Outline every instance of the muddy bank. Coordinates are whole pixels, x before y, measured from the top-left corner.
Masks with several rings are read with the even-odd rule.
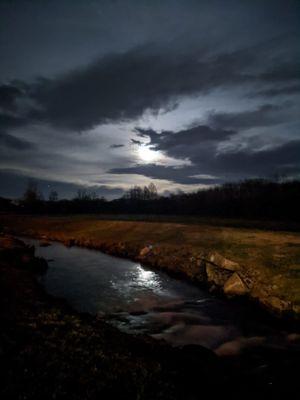
[[[153,340],[147,337],[137,337],[124,334],[102,321],[74,311],[62,300],[56,299],[46,294],[38,283],[36,275],[44,272],[46,267],[44,261],[35,257],[33,248],[25,245],[20,241],[3,235],[0,239],[0,289],[1,355],[0,362],[2,383],[0,388],[1,398],[51,399],[55,398],[72,399],[118,398],[139,399],[201,399],[206,392],[211,396],[221,395],[225,390],[234,398],[249,398],[291,394],[297,390],[297,373],[299,365],[299,354],[291,350],[287,351],[278,347],[270,349],[261,348],[258,343],[239,357],[219,358],[211,352],[199,346],[186,346],[181,349],[174,349],[164,343]],[[230,354],[230,349],[224,349],[224,354]],[[296,335],[289,340],[299,340]]]

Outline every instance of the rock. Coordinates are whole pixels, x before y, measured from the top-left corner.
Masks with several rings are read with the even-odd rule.
[[[221,269],[211,264],[207,263],[206,264],[206,268],[207,280],[208,282],[216,285],[217,286],[222,287],[229,278],[231,276],[231,272],[224,270]]]
[[[216,252],[212,253],[211,253],[208,258],[208,261],[217,266],[220,268],[222,268],[231,271],[236,271],[240,269],[240,268],[239,264],[224,257],[218,253]]]
[[[247,286],[243,281],[241,277],[236,272],[232,274],[232,276],[225,282],[223,290],[225,294],[231,296],[241,296],[247,294],[249,290]]]
[[[249,289],[252,289],[254,284],[253,280],[248,276],[247,277],[244,273],[242,277],[241,277],[243,281]]]
[[[195,278],[197,282],[206,282],[207,280],[206,265],[205,261],[201,260],[201,262],[196,262],[193,267],[194,272],[193,274],[193,278]]]
[[[291,311],[292,307],[290,302],[288,301],[283,300],[275,296],[267,296],[269,297],[259,299],[262,304],[270,311],[272,311],[279,315],[288,311]]]
[[[142,249],[141,250],[139,254],[140,257],[145,257],[151,252],[152,248],[152,246],[147,246]]]
[[[261,336],[255,336],[251,337],[238,337],[233,340],[224,343],[219,346],[215,351],[215,353],[219,356],[235,356],[241,353],[245,349],[254,348],[260,346],[261,346],[265,343],[266,339],[265,337]]]
[[[298,305],[294,304],[292,307],[293,312],[298,318],[299,320],[300,312],[300,305]]]

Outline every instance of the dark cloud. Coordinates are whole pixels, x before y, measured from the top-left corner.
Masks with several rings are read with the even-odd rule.
[[[109,146],[111,147],[109,148],[114,148],[112,149],[117,148],[121,148],[125,146],[124,144],[113,144]]]
[[[286,120],[286,106],[282,106],[269,104],[265,104],[254,110],[249,110],[241,112],[231,112],[225,113],[215,112],[211,114],[208,118],[208,123],[213,126],[217,128],[235,129],[239,130],[243,129],[247,129],[255,127],[269,126],[274,125],[281,123]]]
[[[176,104],[179,98],[183,96],[193,96],[200,93],[205,93],[218,88],[241,86],[250,82],[255,83],[261,81],[267,83],[273,80],[289,81],[297,77],[295,65],[284,65],[274,70],[257,73],[256,68],[257,56],[255,48],[234,51],[217,54],[209,54],[203,49],[195,49],[191,52],[183,51],[176,53],[156,45],[144,45],[120,54],[108,55],[87,66],[53,79],[41,79],[27,88],[29,97],[37,105],[27,116],[32,119],[47,122],[57,127],[80,131],[86,130],[103,123],[131,120],[139,117],[147,110],[154,112],[168,109]]]
[[[235,152],[227,152],[219,154],[216,158],[214,163],[212,163],[211,170],[217,173],[222,173],[223,170],[233,173],[238,172],[243,175],[248,176],[265,176],[269,177],[274,174],[291,170],[300,172],[300,140],[292,140],[282,145],[258,151],[250,151],[247,149]]]
[[[256,96],[260,95],[269,97],[279,96],[292,95],[300,93],[300,85],[289,85],[291,86],[276,87],[268,89],[260,90],[262,91],[257,91],[254,96]]]
[[[22,96],[22,92],[18,87],[11,85],[1,85],[0,88],[0,108],[11,111],[16,109],[16,100],[20,97]]]
[[[26,123],[26,119],[22,117],[20,117],[16,115],[5,113],[1,113],[0,111],[0,129],[3,130],[7,130],[13,128],[14,128],[25,125]]]
[[[198,168],[192,167],[176,167],[151,164],[146,165],[137,165],[133,167],[125,168],[117,168],[110,170],[110,173],[119,174],[137,174],[146,176],[153,179],[162,179],[170,181],[175,183],[186,184],[211,184],[220,183],[220,179],[214,177],[204,176],[196,176],[199,172]]]
[[[239,57],[236,53],[216,56],[211,59],[205,59],[203,52],[198,50],[192,53],[173,54],[154,46],[143,46],[121,54],[107,56],[83,69],[78,70],[54,80],[43,80],[33,87],[31,93],[32,98],[41,105],[42,110],[33,114],[33,118],[39,118],[60,127],[67,128],[79,131],[91,128],[98,124],[114,121],[123,121],[140,117],[147,110],[157,111],[168,107],[181,96],[191,95],[225,85],[235,84],[251,78],[243,73],[243,68],[250,63],[248,57]]]
[[[223,140],[231,136],[235,132],[231,130],[215,129],[205,125],[200,125],[176,132],[168,131],[163,131],[160,133],[154,132],[156,131],[150,129],[136,128],[136,130],[141,137],[150,137],[152,147],[162,150],[165,150],[171,147],[175,147],[189,143],[192,145],[201,143],[207,141],[218,141]]]
[[[143,184],[143,176],[182,184],[212,183],[252,176],[264,176],[281,169],[295,173],[298,169],[296,158],[299,118],[297,106],[300,90],[299,59],[299,2],[292,0],[228,0],[225,8],[223,0],[187,0],[152,2],[145,0],[76,2],[69,0],[45,2],[0,2],[0,141],[0,165],[24,171],[30,171],[30,175],[97,185],[100,178],[114,186],[119,183],[117,174],[136,174],[124,177],[119,185]],[[162,158],[159,165],[140,165],[143,153],[135,150],[148,141],[150,148],[174,159]],[[134,126],[150,127],[132,132]],[[119,144],[130,143],[135,146]]]
[[[22,90],[19,86],[17,82],[12,82],[12,84],[6,84],[0,85],[0,137],[1,143],[9,147],[17,149],[26,149],[31,147],[29,142],[19,139],[8,133],[9,130],[23,126],[27,123],[26,119],[19,110],[20,106],[21,105],[16,102],[25,95]]]
[[[146,129],[136,128],[136,130],[140,136],[149,138],[150,140],[149,144],[152,149],[162,151],[172,157],[182,159],[188,159],[193,162],[197,162],[198,158],[206,156],[213,151],[218,143],[227,139],[236,134],[234,130],[214,129],[205,125],[198,126],[176,132],[164,131],[158,133],[150,129]]]
[[[295,81],[299,82],[300,80],[299,69],[300,71],[300,63],[290,62],[288,63],[284,63],[280,65],[277,65],[262,73],[259,77],[262,81],[269,82],[273,82],[277,83],[284,82],[291,82]]]
[[[23,139],[21,139],[10,134],[4,133],[5,132],[0,132],[0,146],[3,146],[9,149],[20,150],[20,151],[25,150],[31,150],[36,148],[36,145],[30,142]]]
[[[143,144],[140,140],[134,139],[132,139],[130,140],[131,144],[136,145],[142,145]]]
[[[176,132],[168,131],[157,132],[150,129],[135,128],[138,135],[149,140],[148,146],[153,150],[158,150],[173,158],[190,160],[191,164],[179,168],[153,164],[143,165],[137,165],[133,167],[112,169],[110,173],[138,174],[157,179],[164,179],[181,184],[214,183],[259,176],[268,177],[275,173],[300,171],[300,140],[291,140],[278,146],[270,145],[266,148],[255,150],[250,146],[239,147],[235,145],[232,150],[227,149],[219,150],[219,144],[238,135],[238,130],[220,129],[219,125],[227,128],[244,129],[260,126],[266,126],[275,124],[281,121],[280,115],[281,107],[265,105],[256,110],[236,113],[216,113],[209,116],[209,122],[214,128],[204,125],[194,127]]]
[[[117,174],[140,174],[155,179],[166,179],[173,182],[183,184],[214,184],[224,182],[256,177],[271,177],[278,174],[296,175],[300,173],[300,140],[295,140],[280,146],[255,152],[249,150],[244,150],[228,152],[200,156],[198,163],[191,166],[175,167],[169,167],[152,164],[144,165],[137,165],[133,167],[113,169],[109,172]]]

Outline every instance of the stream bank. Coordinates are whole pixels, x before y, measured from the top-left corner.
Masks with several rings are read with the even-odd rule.
[[[258,274],[245,269],[242,265],[223,256],[219,253],[215,251],[200,251],[196,253],[187,247],[182,246],[175,249],[167,246],[163,246],[148,244],[142,247],[129,242],[105,242],[93,239],[79,238],[69,237],[65,235],[51,236],[30,231],[26,231],[21,234],[40,240],[45,243],[52,241],[57,241],[62,243],[68,247],[76,246],[100,251],[110,255],[139,262],[148,267],[166,272],[172,275],[192,282],[208,289],[210,292],[219,294],[228,298],[243,301],[250,301],[253,305],[257,305],[263,310],[275,317],[283,319],[287,321],[299,320],[300,316],[300,307],[291,302],[272,295],[271,290],[273,288],[268,285],[262,285],[258,280]],[[12,229],[12,233],[17,234]]]
[[[0,215],[0,230],[20,236],[22,235],[43,240],[59,241],[69,246],[75,245],[92,249],[97,249],[108,254],[137,261],[154,269],[159,269],[204,286],[210,290],[231,298],[236,298],[238,302],[247,302],[258,305],[272,315],[291,320],[299,320],[300,312],[300,234],[293,232],[277,232],[240,228],[219,227],[202,224],[191,225],[185,224],[114,220],[103,220],[98,216],[40,216]]]

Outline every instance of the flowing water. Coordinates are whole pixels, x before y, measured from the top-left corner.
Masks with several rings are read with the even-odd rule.
[[[76,310],[93,314],[104,318],[121,330],[131,333],[145,333],[157,338],[163,338],[173,345],[198,344],[214,350],[220,354],[235,353],[245,347],[256,345],[290,346],[297,337],[294,332],[290,332],[269,326],[265,321],[254,319],[243,307],[223,299],[219,299],[194,285],[174,278],[162,272],[150,270],[135,262],[103,254],[99,251],[75,247],[68,248],[61,244],[54,242],[49,247],[40,247],[38,240],[21,238],[27,243],[36,246],[36,255],[47,259],[49,264],[48,272],[40,279],[47,291],[53,295],[65,298]]]

